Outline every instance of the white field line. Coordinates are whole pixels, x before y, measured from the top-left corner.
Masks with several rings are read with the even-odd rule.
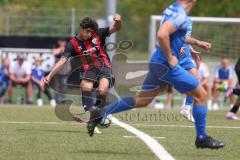
[[[123,136],[123,138],[139,138],[136,136]],[[151,138],[158,139],[166,139],[166,137],[153,137]]]
[[[134,126],[147,127],[162,127],[177,128],[194,128],[194,126],[192,125],[165,125],[155,124],[157,125],[151,124],[130,124]],[[207,128],[222,129],[240,129],[240,126],[207,126]]]
[[[113,119],[111,119],[113,123],[125,129],[135,135],[145,143],[149,148],[158,158],[158,159],[163,160],[175,160],[175,158],[170,155],[165,149],[164,147],[160,145],[157,141],[145,133],[140,131],[137,129],[131,126],[120,121],[114,117],[111,118]]]
[[[36,122],[22,121],[0,121],[0,124],[39,124],[54,125],[79,125],[79,123],[73,122],[68,123],[56,122],[40,122],[34,121]]]
[[[66,123],[62,122],[42,122],[38,121],[40,122],[35,121],[31,122],[27,121],[0,121],[0,124],[41,124],[45,125],[43,124],[50,125],[85,125],[84,123],[70,122]],[[157,125],[153,124],[130,124],[134,126],[147,127],[166,127],[173,128],[171,127],[182,128],[194,128],[194,126],[192,125],[165,125],[155,124]],[[207,128],[220,129],[240,129],[240,126],[207,126]]]

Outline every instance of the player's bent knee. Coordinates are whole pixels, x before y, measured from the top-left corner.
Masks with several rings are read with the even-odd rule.
[[[196,102],[200,104],[205,104],[206,102],[207,96],[207,92],[204,90],[203,90],[200,95],[197,99]]]
[[[240,106],[240,95],[236,101],[235,105]]]
[[[148,99],[141,97],[136,97],[135,99],[135,103],[136,103],[135,107],[140,107],[138,108],[146,107],[152,102],[153,98]]]
[[[194,97],[195,104],[200,105],[202,105],[206,104],[207,94],[206,90],[201,86],[199,86],[194,90],[190,92],[192,93],[188,94]]]
[[[107,90],[103,89],[99,89],[101,90],[97,90],[97,94],[102,95],[106,95],[107,94]]]
[[[93,83],[91,82],[86,81],[82,81],[80,84],[81,89],[85,91],[92,91],[93,87]]]
[[[99,86],[97,89],[97,92],[100,94],[107,94],[105,93],[109,90],[108,89],[109,84],[103,86]]]
[[[211,88],[210,84],[206,84],[203,86],[207,89],[211,89]]]

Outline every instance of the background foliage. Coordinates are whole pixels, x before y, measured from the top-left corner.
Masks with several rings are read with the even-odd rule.
[[[76,8],[76,14],[77,16],[76,25],[78,25],[83,16],[92,16],[96,18],[105,18],[105,0],[54,0],[0,0],[0,34],[5,34],[6,14],[11,15],[11,31],[10,33],[22,35],[34,34],[38,32],[45,33],[49,36],[53,36],[57,34],[67,35],[70,36],[71,8]],[[137,51],[147,51],[148,45],[148,38],[150,15],[160,15],[163,10],[175,0],[151,0],[147,1],[143,0],[117,0],[117,12],[123,16],[124,26],[120,34],[118,34],[118,40],[126,39],[130,39],[134,41],[134,49]],[[199,0],[196,6],[190,14],[192,16],[204,16],[227,17],[239,17],[240,13],[239,0]]]

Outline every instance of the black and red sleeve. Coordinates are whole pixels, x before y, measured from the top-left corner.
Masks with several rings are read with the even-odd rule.
[[[102,42],[105,42],[106,38],[110,36],[109,27],[105,27],[107,28],[99,28],[97,32],[97,33],[100,38]]]
[[[71,42],[72,41],[69,41],[65,48],[64,52],[62,53],[61,57],[69,58],[74,56],[74,48]]]

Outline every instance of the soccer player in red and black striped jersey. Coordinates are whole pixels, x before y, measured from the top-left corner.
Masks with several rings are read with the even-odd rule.
[[[109,87],[111,87],[114,80],[111,70],[111,63],[107,53],[105,49],[105,41],[107,37],[121,29],[122,23],[120,15],[115,15],[113,19],[116,23],[111,27],[103,28],[99,28],[97,23],[93,18],[86,17],[81,21],[80,26],[80,30],[79,34],[74,37],[69,41],[61,58],[56,64],[49,74],[49,75],[44,78],[43,82],[48,84],[53,76],[62,68],[69,58],[75,57],[79,57],[80,67],[80,85],[82,92],[82,104],[86,112],[93,106],[99,107],[104,106],[106,99],[106,93]],[[94,86],[96,89],[96,96],[97,100],[95,105],[93,99],[93,92]]]

